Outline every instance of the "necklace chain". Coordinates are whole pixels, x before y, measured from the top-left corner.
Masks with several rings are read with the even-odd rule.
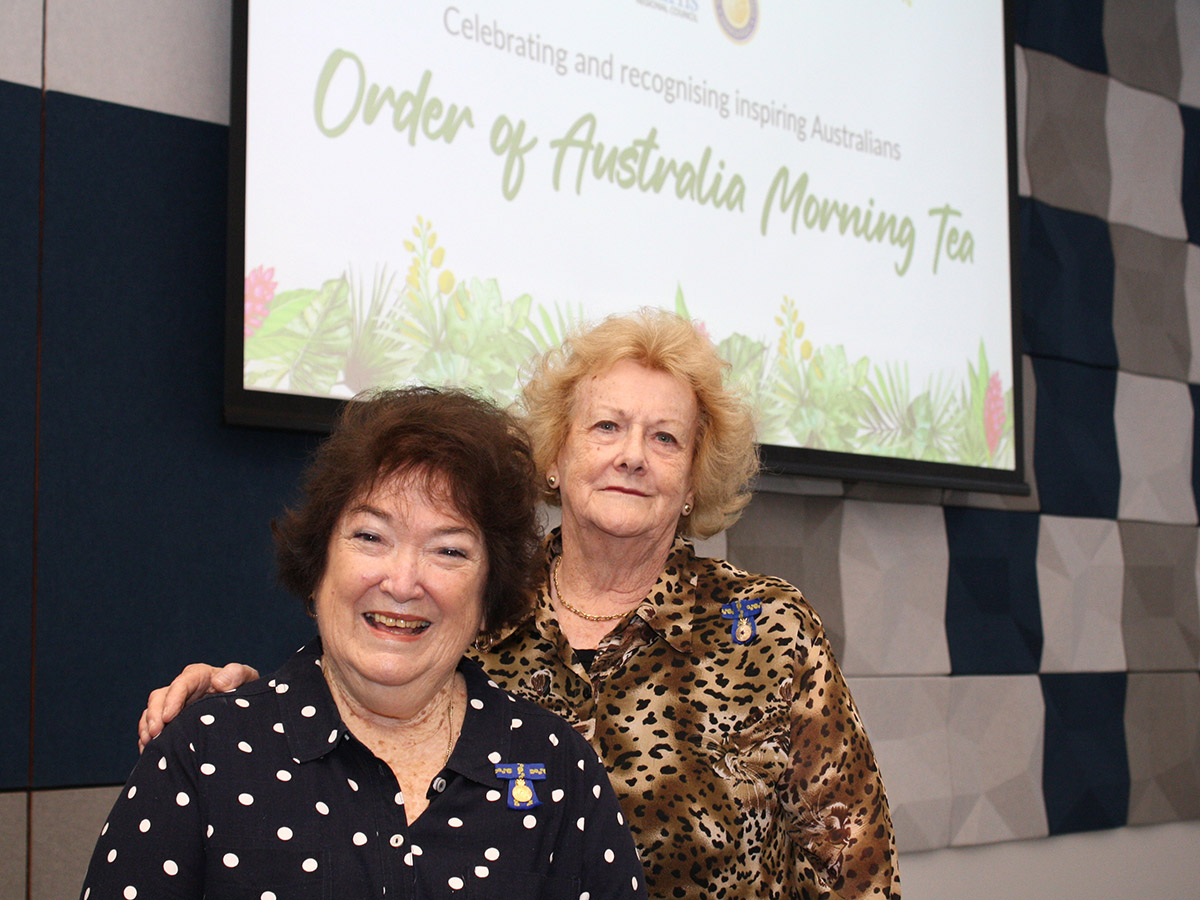
[[[584,612],[571,605],[565,598],[559,585],[558,572],[562,557],[558,556],[555,561],[551,571],[557,601],[570,612],[579,617],[592,622],[601,622],[617,620],[626,616],[628,611],[605,615],[595,615]]]
[[[453,748],[454,725],[454,695],[456,691],[455,679],[452,674],[451,685],[451,690],[447,718],[447,743],[445,759],[443,765],[443,769],[447,765]]]

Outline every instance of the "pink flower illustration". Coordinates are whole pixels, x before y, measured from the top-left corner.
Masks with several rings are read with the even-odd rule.
[[[984,423],[986,440],[990,457],[995,455],[1006,422],[1005,402],[1003,395],[999,373],[994,371],[989,380],[984,401]]]
[[[274,296],[277,284],[274,280],[274,269],[259,265],[246,276],[244,282],[244,336],[249,337],[260,327],[268,312],[268,308]]]

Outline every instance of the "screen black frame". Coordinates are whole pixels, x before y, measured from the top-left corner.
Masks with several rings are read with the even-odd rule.
[[[1009,214],[1014,470],[1006,470],[765,444],[760,446],[764,470],[771,474],[954,490],[1019,495],[1031,494],[1025,478],[1025,437],[1020,298],[1018,173],[1014,41],[1011,0],[1002,0],[1004,25],[1006,121]],[[224,417],[226,424],[323,433],[329,433],[345,401],[244,388],[244,277],[246,110],[249,0],[234,0],[232,14],[227,251],[227,285]]]

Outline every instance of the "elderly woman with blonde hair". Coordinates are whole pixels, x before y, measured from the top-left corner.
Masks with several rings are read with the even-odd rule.
[[[480,635],[474,654],[499,685],[567,718],[589,740],[606,766],[645,865],[649,895],[658,898],[779,897],[900,897],[893,831],[883,784],[858,714],[817,615],[797,589],[779,578],[747,573],[722,560],[697,557],[687,537],[706,538],[734,523],[748,502],[758,463],[751,410],[725,382],[726,364],[693,325],[672,314],[644,309],[635,315],[613,317],[573,336],[539,361],[524,389],[524,406],[544,501],[562,506],[562,525],[546,538],[532,610],[522,621]],[[140,729],[145,740],[190,697],[230,686],[248,670],[193,667],[152,695]]]

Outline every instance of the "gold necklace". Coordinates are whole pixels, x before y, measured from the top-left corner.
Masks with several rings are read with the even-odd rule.
[[[572,606],[564,597],[558,582],[558,570],[561,565],[561,556],[556,559],[552,569],[552,579],[557,601],[573,614],[588,621],[597,622],[611,621],[626,617],[628,611],[605,615],[594,615],[586,613]]]
[[[447,745],[445,759],[443,765],[443,769],[447,765],[452,751],[453,743],[454,721],[454,698],[455,686],[452,681],[447,720],[448,722]]]

